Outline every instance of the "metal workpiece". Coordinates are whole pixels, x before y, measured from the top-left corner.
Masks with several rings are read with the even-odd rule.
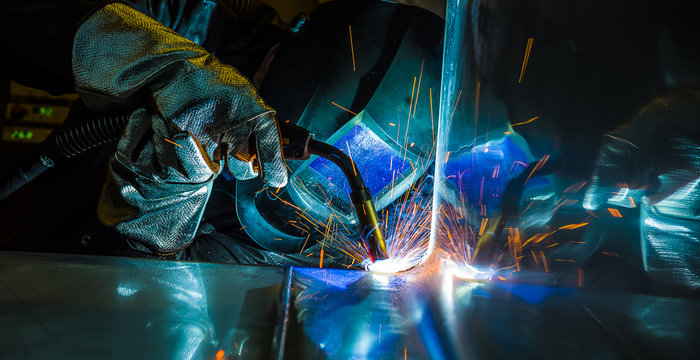
[[[610,358],[697,358],[698,350],[695,340],[700,334],[700,302],[694,299],[651,296],[626,293],[584,291],[580,289],[550,286],[547,279],[530,283],[465,279],[446,268],[419,267],[398,275],[353,270],[235,265],[105,257],[2,252],[0,256],[0,288],[0,358],[93,359],[97,353],[103,359],[143,358],[190,359],[495,359],[518,358],[573,359]]]

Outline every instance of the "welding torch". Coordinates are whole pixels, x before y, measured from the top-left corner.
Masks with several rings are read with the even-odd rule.
[[[526,184],[531,179],[538,176],[548,175],[553,173],[561,167],[561,158],[549,159],[549,156],[545,156],[540,160],[529,163],[525,170],[516,177],[509,180],[502,194],[499,211],[495,217],[486,228],[477,241],[474,251],[471,258],[471,263],[476,265],[489,266],[495,254],[500,236],[504,228],[507,221],[512,217],[516,216],[520,211],[520,200]]]
[[[0,201],[50,168],[61,162],[118,139],[126,126],[131,110],[117,112],[97,114],[79,126],[56,132],[38,146],[30,158],[8,176],[0,180]],[[307,129],[288,123],[279,124],[284,157],[287,160],[306,160],[312,155],[318,155],[335,163],[342,171],[349,182],[351,191],[350,196],[362,231],[361,237],[372,261],[386,259],[386,244],[370,192],[365,186],[362,176],[350,157],[331,145],[313,139],[313,135]],[[251,142],[250,149],[255,149],[254,140],[250,138]]]
[[[378,216],[369,190],[365,185],[361,174],[350,157],[332,145],[313,139],[313,135],[307,129],[288,123],[281,123],[279,126],[284,156],[285,160],[306,160],[312,155],[320,156],[329,160],[339,167],[348,181],[351,191],[350,196],[361,230],[361,237],[372,261],[387,259],[385,238],[378,220]]]

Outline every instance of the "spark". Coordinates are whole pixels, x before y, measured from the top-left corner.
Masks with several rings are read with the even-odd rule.
[[[559,230],[571,230],[585,226],[589,224],[588,222],[583,222],[585,223],[572,224],[566,225],[559,228]]]
[[[538,119],[540,117],[538,116],[537,116],[523,122],[515,123],[517,124],[512,124],[511,127],[513,127],[527,124],[532,122]]]
[[[524,57],[519,78],[518,83],[521,83],[528,63],[530,55],[533,42],[534,42],[534,38],[528,38]]]
[[[413,84],[413,85],[411,97],[409,108],[408,119],[407,118],[406,130],[404,140],[404,145],[407,140],[408,132],[410,123],[411,115],[411,110],[413,106],[414,96],[415,87],[416,83],[416,78],[414,75]]]
[[[218,351],[217,351],[216,355],[216,359],[219,360],[223,359],[225,355],[225,351],[224,350],[220,350]]]
[[[416,94],[413,112],[413,118],[415,118],[415,115],[418,102],[418,98],[420,91],[422,76],[424,64],[424,59],[421,64],[421,68],[418,81],[418,86]]]
[[[602,251],[604,252],[600,252],[606,256],[613,257],[621,258],[620,257],[620,255],[618,253],[614,252],[608,252]]]
[[[488,218],[482,218],[479,232],[479,236],[483,235],[484,231],[485,231],[488,220]]]
[[[349,158],[350,157],[353,170],[355,176],[357,176],[357,172],[356,167],[351,154],[349,145],[348,141],[346,141],[346,145],[348,153]]]
[[[539,251],[542,261],[545,271],[545,272],[549,272],[549,268],[548,263],[543,251]]]
[[[339,105],[334,102],[330,102],[337,107],[350,113],[356,116],[357,116],[357,113],[354,112]]]
[[[584,273],[582,268],[579,268],[578,271],[578,287],[583,287]]]
[[[355,58],[353,40],[351,26],[352,25],[348,25],[349,36],[350,40],[351,54],[352,58],[353,72],[355,72],[356,71]]]
[[[528,175],[524,183],[527,183],[531,177],[534,172],[542,168],[549,158],[549,155],[546,155],[540,159],[533,169]]]
[[[608,210],[612,216],[617,218],[621,218],[622,216],[618,209],[610,208],[608,208]]]
[[[172,141],[166,138],[163,139],[168,142],[181,148],[183,148],[183,146]]]
[[[588,181],[581,181],[583,182],[578,182],[571,185],[564,190],[564,193],[575,193],[579,191],[587,182]]]
[[[456,101],[452,112],[450,117],[449,124],[451,124],[452,118],[453,117],[460,99],[461,97],[462,90],[459,91],[458,97]],[[449,129],[449,126],[448,127]]]

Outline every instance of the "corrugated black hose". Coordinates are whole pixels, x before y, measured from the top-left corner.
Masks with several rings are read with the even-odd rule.
[[[96,118],[74,127],[52,133],[44,142],[40,143],[29,158],[14,169],[0,181],[0,201],[5,199],[17,190],[34,179],[45,171],[54,167],[61,162],[82,154],[100,146],[118,139],[126,126],[131,111],[121,111],[101,114]]]

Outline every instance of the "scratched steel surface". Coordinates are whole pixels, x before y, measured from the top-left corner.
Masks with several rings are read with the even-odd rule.
[[[117,258],[2,252],[0,256],[0,359],[121,359],[125,358],[184,359],[263,359],[454,359],[549,358],[554,359],[697,358],[700,333],[700,302],[696,300],[586,291],[569,288],[502,282],[460,280],[436,271],[422,277],[382,275],[358,271],[309,268],[283,268]]]

